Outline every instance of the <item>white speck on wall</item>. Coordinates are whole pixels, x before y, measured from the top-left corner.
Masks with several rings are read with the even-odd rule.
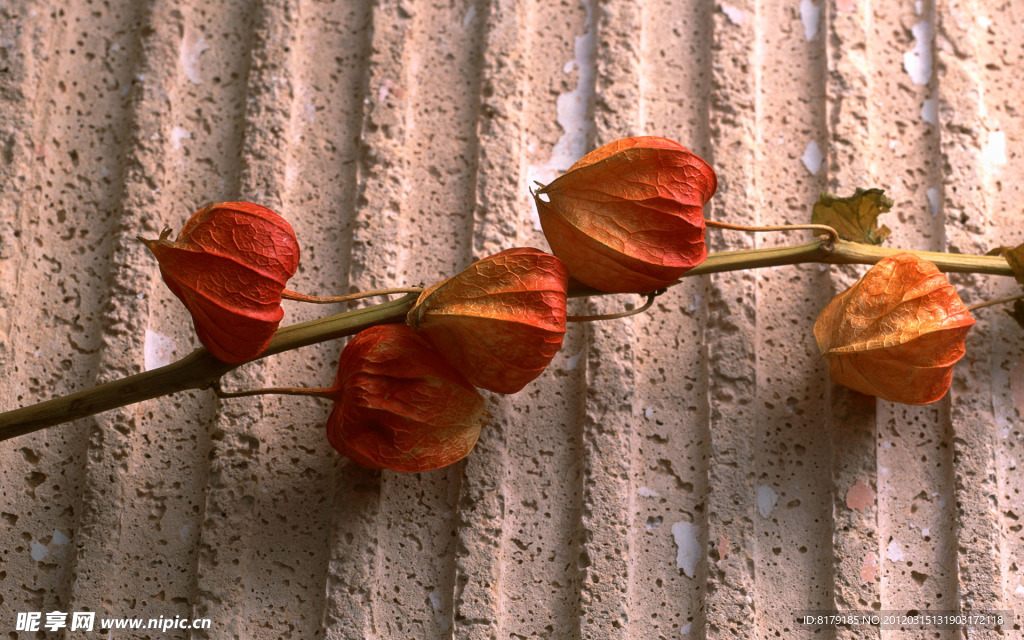
[[[181,540],[187,540],[188,536],[190,535],[191,529],[190,525],[183,525],[179,531],[179,535]]]
[[[920,530],[922,537],[928,537],[930,534],[930,527],[924,527]]]
[[[687,306],[687,311],[692,312],[697,310],[701,306],[703,298],[701,294],[694,294],[692,302]]]
[[[743,10],[737,7],[724,3],[721,6],[722,11],[733,24],[738,26],[743,24],[745,20],[745,14]]]
[[[992,166],[1002,166],[1007,163],[1006,148],[1006,137],[1004,132],[1000,131],[990,131],[983,149],[983,157],[986,163]]]
[[[30,544],[30,554],[35,561],[42,561],[48,554],[50,549],[36,541],[32,541]]]
[[[923,4],[922,0],[916,0],[914,6],[915,10],[915,14],[919,16],[922,14],[923,8]]]
[[[659,497],[659,495],[656,491],[644,486],[640,486],[637,490],[638,495],[645,497]]]
[[[535,188],[535,182],[549,184],[587,152],[587,140],[593,126],[588,114],[594,98],[596,70],[595,63],[596,40],[594,23],[593,0],[580,0],[587,13],[583,34],[575,37],[574,60],[567,62],[563,69],[567,73],[577,70],[578,74],[576,87],[571,91],[560,94],[556,100],[557,120],[563,133],[552,149],[551,155],[546,163],[529,165],[526,172],[527,189]],[[529,207],[532,225],[536,231],[543,230],[535,207]]]
[[[801,159],[804,165],[812,175],[816,174],[822,165],[823,157],[821,150],[815,141],[811,141],[806,147]]]
[[[52,542],[57,545],[62,546],[67,545],[70,541],[61,531],[55,530],[53,535]]]
[[[890,449],[893,447],[893,443],[890,441],[883,441],[881,444],[882,448],[888,450],[886,449]]]
[[[926,195],[929,203],[931,215],[935,216],[938,214],[941,203],[941,195],[938,189],[934,187],[927,189]]]
[[[580,360],[584,354],[584,350],[582,349],[574,354],[568,357],[566,361],[566,369],[571,371],[577,368]]]
[[[172,361],[175,344],[173,339],[151,330],[147,329],[145,334],[144,351],[144,366],[147,371],[167,365]]]
[[[654,411],[652,407],[646,407],[644,410],[644,417],[649,420],[653,417],[654,413]]]
[[[475,5],[470,5],[462,21],[462,24],[464,27],[470,25],[473,21],[475,17],[476,13],[476,9]]]
[[[820,7],[810,0],[801,0],[799,8],[804,28],[805,38],[808,41],[813,39],[817,34],[819,29],[820,15]]]
[[[680,637],[687,637],[691,634],[692,623],[687,623],[680,628]]]
[[[992,19],[986,16],[978,15],[976,19],[978,24],[982,29],[987,30],[991,27],[993,23]]]
[[[195,85],[201,84],[202,80],[200,65],[200,57],[210,46],[202,35],[198,35],[195,30],[186,28],[182,41],[179,57],[179,63],[185,76]]]
[[[700,526],[685,522],[675,522],[671,529],[677,548],[677,555],[676,559],[677,567],[682,569],[685,575],[690,578],[694,578],[697,565],[703,554],[699,538]]]
[[[904,68],[914,83],[920,85],[926,85],[932,77],[933,64],[931,47],[934,33],[932,25],[926,21],[920,21],[911,29],[915,40],[913,49],[904,54]]]
[[[920,114],[923,121],[930,124],[936,125],[938,121],[937,104],[937,100],[933,99],[927,99],[923,101]]]
[[[886,557],[891,561],[896,562],[900,562],[904,560],[904,554],[903,549],[899,542],[893,539],[888,545]]]
[[[190,132],[180,127],[176,126],[172,129],[171,136],[171,141],[175,149],[180,149],[182,146],[182,140],[193,138]]]
[[[435,611],[440,611],[442,606],[441,599],[437,592],[431,591],[428,596],[430,602]]]
[[[768,518],[777,503],[778,496],[768,485],[759,485],[756,489],[756,502],[758,511],[762,518]]]

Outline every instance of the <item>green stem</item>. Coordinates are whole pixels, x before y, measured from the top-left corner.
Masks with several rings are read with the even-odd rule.
[[[199,349],[180,360],[166,366],[26,407],[0,414],[0,441],[138,402],[189,389],[205,389],[237,366],[218,361],[204,349]],[[685,277],[745,269],[806,263],[849,264],[873,264],[888,256],[907,251],[826,239],[800,245],[710,254],[706,261],[686,273]],[[260,358],[356,333],[371,326],[401,322],[419,295],[412,293],[396,300],[283,328],[276,333],[267,350]],[[946,272],[978,273],[1013,277],[1014,273],[1004,257],[952,254],[918,251],[908,251],[929,260]],[[577,297],[604,294],[598,291],[574,284],[570,289],[570,296]]]
[[[199,349],[175,363],[33,405],[0,414],[0,441],[124,406],[184,390],[209,388],[216,380],[241,365],[224,363],[216,359],[204,349]],[[274,336],[267,350],[258,359],[286,351],[353,334],[372,326],[403,321],[418,295],[410,294],[399,299],[373,306],[282,328]]]

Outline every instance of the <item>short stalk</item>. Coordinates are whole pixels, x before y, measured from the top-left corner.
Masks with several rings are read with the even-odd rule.
[[[290,300],[318,304],[328,304],[348,302],[370,297],[396,294],[401,293],[422,293],[423,287],[401,287],[399,288],[393,288],[358,292],[351,294],[339,296],[317,296],[304,294],[286,289],[282,291],[282,298]]]
[[[331,400],[335,399],[339,389],[335,387],[327,388],[274,387],[240,391],[224,391],[219,380],[214,382],[211,386],[219,399],[234,398],[273,394],[280,395],[286,395],[314,397]]]
[[[620,319],[645,312],[653,305],[654,299],[668,290],[665,288],[646,294],[647,301],[641,306],[631,310],[610,314],[586,315],[571,315],[566,318],[566,322],[589,322]]]
[[[706,227],[753,232],[765,232],[799,230],[810,230],[819,232],[828,235],[831,242],[838,242],[840,238],[838,233],[832,226],[817,224],[781,225],[755,226],[735,224],[704,219]]]
[[[1013,302],[1019,300],[1024,300],[1024,293],[1012,296],[1004,297],[985,301],[968,306],[967,310],[971,312],[982,308]]]

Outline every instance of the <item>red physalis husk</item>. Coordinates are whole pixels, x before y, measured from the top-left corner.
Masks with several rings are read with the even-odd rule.
[[[369,328],[356,335],[342,351],[336,382],[337,398],[327,424],[328,439],[335,449],[361,466],[407,472],[428,471],[449,465],[465,457],[476,443],[483,423],[484,400],[480,393],[429,344],[405,324],[389,324]]]
[[[407,322],[435,346],[444,357],[474,385],[495,392],[508,394],[517,392],[543,372],[561,347],[566,328],[567,268],[557,257],[533,248],[515,248],[506,250],[478,261],[459,274],[434,285],[423,292],[407,316]]]
[[[946,277],[934,264],[911,253],[901,253],[881,260],[850,288],[833,299],[815,322],[814,334],[822,354],[827,358],[831,377],[834,381],[862,393],[905,404],[927,404],[941,399],[950,388],[953,365],[964,356],[966,335],[975,321]]]
[[[677,143],[661,137],[644,136],[622,139],[601,147],[581,158],[564,175],[538,190],[534,195],[542,227],[554,254],[564,261],[575,279],[600,291],[644,293],[668,286],[690,269],[704,261],[707,255],[704,237],[703,207],[717,190],[717,175],[707,163]]]
[[[284,218],[267,208],[247,202],[229,202],[209,205],[190,217],[176,241],[169,240],[169,229],[157,240],[143,240],[158,260],[164,281],[190,312],[199,340],[217,358],[228,363],[241,363],[256,357],[266,349],[283,316],[281,293],[287,281],[296,271],[299,261],[299,246],[292,228]]]

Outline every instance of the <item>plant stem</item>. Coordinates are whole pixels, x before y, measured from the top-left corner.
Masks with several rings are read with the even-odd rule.
[[[985,301],[968,306],[967,310],[972,312],[978,309],[1019,300],[1024,299],[1024,293],[1012,296],[1004,297]]]
[[[787,231],[792,230],[809,230],[822,232],[828,235],[831,242],[835,243],[840,240],[838,232],[832,227],[827,225],[817,224],[781,225],[758,226],[742,225],[705,219],[706,227],[753,232]]]
[[[610,314],[586,315],[570,315],[566,317],[566,322],[589,322],[619,319],[642,313],[648,310],[653,304],[655,298],[668,290],[666,289],[659,289],[659,290],[646,294],[647,300],[642,306],[626,311]]]
[[[393,288],[360,292],[339,296],[317,296],[304,294],[286,289],[282,291],[282,298],[297,301],[319,304],[326,304],[348,302],[370,297],[400,293],[422,293],[423,287],[401,287],[399,288]]]
[[[199,349],[172,364],[33,405],[0,414],[0,441],[138,402],[189,389],[206,389],[225,374],[241,365],[224,363],[216,359],[204,349]],[[402,321],[418,296],[410,294],[394,301],[282,328],[274,336],[267,350],[257,359],[335,338],[351,335],[372,326]]]
[[[211,387],[215,392],[218,398],[236,398],[270,394],[314,397],[324,399],[333,400],[337,394],[339,390],[338,388],[312,388],[290,387],[272,387],[241,391],[226,391],[222,389],[219,380],[212,383]]]
[[[138,402],[189,389],[206,389],[225,374],[239,366],[218,361],[204,349],[199,349],[180,360],[166,366],[15,410],[0,414],[0,441]],[[745,269],[806,263],[849,264],[873,264],[886,257],[906,251],[825,238],[801,245],[709,254],[706,261],[686,273],[685,277]],[[260,358],[305,346],[353,334],[375,325],[401,322],[419,295],[411,293],[396,300],[283,328],[276,333],[268,349]],[[978,273],[1013,277],[1014,273],[1004,257],[952,254],[918,251],[909,251],[936,264],[940,270],[947,272]],[[576,297],[605,294],[574,283],[570,288],[570,295]]]

